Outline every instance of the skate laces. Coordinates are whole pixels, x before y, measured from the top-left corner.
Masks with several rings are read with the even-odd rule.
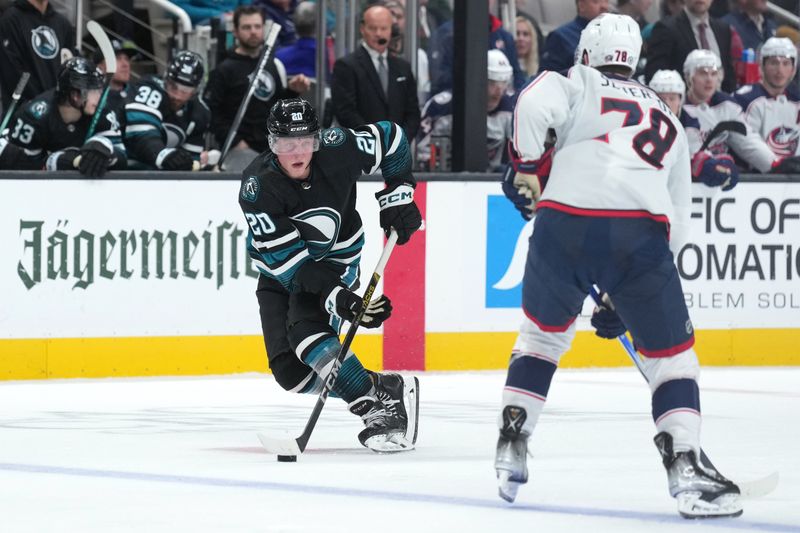
[[[362,419],[366,426],[369,426],[374,424],[379,425],[386,425],[387,419],[387,412],[380,399],[374,405],[366,414],[362,415]]]

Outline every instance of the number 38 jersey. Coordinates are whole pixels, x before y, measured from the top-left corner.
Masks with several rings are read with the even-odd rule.
[[[564,76],[554,72],[545,71],[521,91],[514,113],[513,145],[522,161],[534,161],[541,157],[548,128],[554,128],[557,138],[551,173],[538,208],[551,208],[578,215],[608,217],[647,217],[667,223],[670,234],[670,247],[674,252],[682,246],[687,236],[690,204],[690,163],[686,135],[679,121],[653,91],[637,82],[604,74],[593,68],[577,64]]]

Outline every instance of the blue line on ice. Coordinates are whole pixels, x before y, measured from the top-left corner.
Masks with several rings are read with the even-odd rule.
[[[207,486],[242,488],[273,491],[284,491],[345,497],[357,497],[406,502],[500,509],[506,509],[510,512],[530,512],[668,523],[688,523],[677,515],[657,513],[570,506],[519,504],[509,505],[499,500],[488,500],[476,498],[431,494],[382,491],[340,487],[330,487],[273,482],[147,473],[11,463],[0,463],[0,470],[4,471],[43,474],[51,474],[84,477],[157,482]],[[800,533],[800,527],[793,525],[750,521],[738,519],[720,519],[695,522],[704,526],[743,530]]]

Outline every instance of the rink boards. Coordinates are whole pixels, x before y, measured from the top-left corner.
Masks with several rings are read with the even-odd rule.
[[[255,295],[256,277],[245,251],[247,224],[237,205],[238,182],[225,179],[194,181],[0,179],[0,296],[0,379],[235,373],[267,370]],[[520,321],[520,287],[531,226],[521,219],[494,182],[428,182],[419,184],[416,195],[426,222],[425,230],[395,252],[385,275],[385,290],[394,302],[395,314],[382,331],[360,331],[353,347],[369,367],[443,370],[504,368]],[[677,257],[686,299],[697,333],[697,349],[704,365],[797,365],[800,358],[800,182],[746,182],[726,194],[694,185],[691,241]],[[617,366],[629,364],[618,344],[595,338],[588,323],[589,301],[578,321],[578,336],[562,366]],[[368,238],[362,261],[362,280],[369,275],[383,246],[374,194],[382,185],[377,182],[360,182],[358,205]]]

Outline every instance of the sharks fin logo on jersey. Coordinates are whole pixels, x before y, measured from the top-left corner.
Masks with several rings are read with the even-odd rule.
[[[37,55],[44,59],[51,59],[55,58],[59,51],[60,47],[57,35],[53,29],[48,26],[42,25],[32,30],[31,35],[31,46]]]
[[[276,89],[276,85],[274,77],[268,71],[263,71],[258,75],[258,79],[255,86],[254,96],[262,101],[269,101],[275,95]],[[252,73],[248,77],[248,79],[251,83],[253,74]]]
[[[310,209],[290,217],[301,236],[306,242],[307,248],[311,256],[316,260],[323,258],[337,241],[341,225],[341,215],[332,208],[324,207]]]
[[[345,141],[346,137],[344,132],[341,128],[333,127],[334,128],[325,129],[322,133],[321,138],[323,145],[328,146],[336,146],[340,145]]]
[[[48,103],[44,100],[40,100],[35,102],[30,106],[31,113],[37,120],[42,118],[46,114],[48,110]]]
[[[782,126],[772,130],[768,135],[766,141],[771,150],[777,155],[784,156],[794,156],[797,151],[798,145],[798,141],[800,137],[800,130],[788,127]]]
[[[245,200],[251,202],[255,202],[259,195],[260,189],[260,183],[258,177],[254,175],[248,177],[246,181],[242,184],[241,193],[241,197]]]

